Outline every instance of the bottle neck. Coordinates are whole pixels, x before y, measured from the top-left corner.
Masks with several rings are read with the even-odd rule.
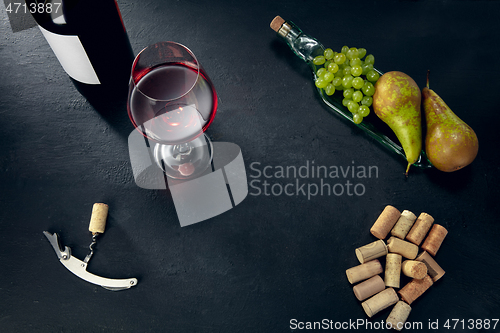
[[[277,32],[279,36],[283,38],[294,52],[299,57],[306,62],[311,63],[314,57],[323,54],[324,48],[316,39],[308,35],[303,33],[297,26],[290,21],[285,21]]]
[[[302,31],[291,22],[284,22],[283,24],[277,32],[280,36],[286,39],[290,38],[294,35],[297,35],[301,33]],[[293,31],[292,32],[292,33],[289,32]]]

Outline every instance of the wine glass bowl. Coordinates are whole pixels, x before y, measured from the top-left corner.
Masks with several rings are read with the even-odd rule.
[[[217,108],[217,94],[210,79],[191,50],[181,44],[173,42],[160,42],[147,47],[140,52],[135,59],[132,68],[129,86],[128,113],[133,125],[148,139],[156,143],[154,156],[157,163],[169,177],[181,179],[190,178],[203,172],[211,161],[212,155],[210,141],[206,135],[202,135],[213,121]]]

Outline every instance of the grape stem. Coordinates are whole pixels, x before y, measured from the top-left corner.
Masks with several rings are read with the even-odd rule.
[[[427,80],[426,85],[428,89],[430,89],[429,86],[429,78],[430,70],[428,70],[427,73]]]

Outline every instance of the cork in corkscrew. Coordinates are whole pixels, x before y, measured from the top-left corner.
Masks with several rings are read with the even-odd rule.
[[[93,235],[100,234],[104,233],[108,211],[109,208],[107,204],[101,203],[95,203],[93,206],[91,218],[89,226],[89,230]]]

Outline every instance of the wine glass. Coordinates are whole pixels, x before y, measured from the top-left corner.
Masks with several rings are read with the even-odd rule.
[[[189,179],[203,174],[212,161],[212,144],[205,132],[212,122],[217,109],[217,93],[210,79],[191,50],[179,43],[168,41],[154,44],[143,49],[136,57],[132,66],[127,107],[129,116],[133,124],[147,139],[155,144],[153,154],[156,163],[164,172],[168,176],[175,179]]]

